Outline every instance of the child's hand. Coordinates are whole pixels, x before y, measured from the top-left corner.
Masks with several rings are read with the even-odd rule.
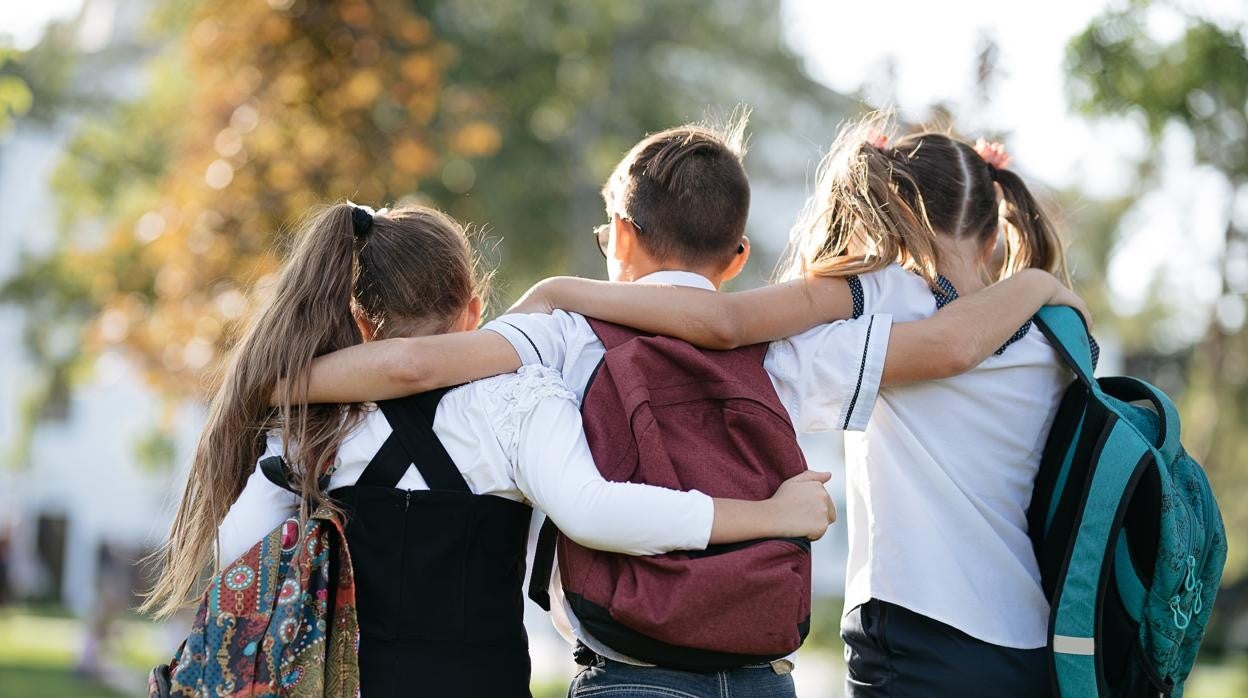
[[[790,538],[804,537],[813,541],[822,537],[829,525],[836,520],[836,507],[823,485],[831,478],[830,472],[806,471],[782,483],[774,495],[768,500],[774,507],[773,521],[776,525],[776,536]]]
[[[1072,290],[1055,277],[1053,277],[1054,290],[1046,305],[1062,305],[1072,307],[1083,316],[1089,332],[1093,331],[1094,327],[1092,315],[1084,300]]]
[[[507,312],[533,314],[533,313],[548,314],[552,313],[556,308],[554,301],[556,289],[566,277],[550,277],[539,282],[530,288]]]

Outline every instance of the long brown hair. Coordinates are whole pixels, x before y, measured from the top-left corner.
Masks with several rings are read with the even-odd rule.
[[[972,238],[985,245],[1002,230],[1004,252],[1002,264],[988,275],[995,281],[1027,268],[1045,269],[1069,284],[1062,244],[1051,221],[1018,175],[1008,169],[991,167],[969,144],[943,133],[923,132],[907,136],[890,145],[880,143],[879,139],[893,124],[888,114],[876,113],[843,128],[820,167],[816,189],[792,233],[786,260],[781,263],[780,277],[791,278],[805,274],[843,276],[868,273],[896,263],[920,275],[935,286],[939,258],[938,233],[960,239]],[[1001,188],[1002,201],[998,204],[994,182]]]
[[[170,614],[196,596],[202,575],[212,559],[217,529],[254,468],[270,429],[282,429],[283,450],[297,475],[304,505],[300,514],[327,502],[317,485],[347,432],[358,423],[363,408],[359,405],[310,405],[303,401],[314,357],[359,343],[362,339],[355,317],[364,317],[380,337],[445,331],[475,295],[483,292],[474,257],[462,226],[448,216],[427,207],[405,206],[353,224],[353,215],[362,216],[353,204],[339,203],[313,211],[298,229],[293,250],[283,267],[270,298],[262,304],[229,356],[220,388],[214,396],[167,543],[157,554],[164,567],[140,610],[161,616]],[[270,406],[270,397],[279,384],[285,386],[279,406]]]

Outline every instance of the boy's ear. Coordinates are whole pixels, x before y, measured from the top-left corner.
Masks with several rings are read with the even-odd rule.
[[[747,262],[750,255],[751,249],[750,242],[748,237],[743,236],[733,256],[725,269],[722,278],[722,282],[726,282],[738,276]]]
[[[639,243],[637,239],[637,230],[634,224],[630,220],[623,218],[617,214],[613,214],[611,239],[608,250],[608,255],[622,262],[627,262],[631,260]]]

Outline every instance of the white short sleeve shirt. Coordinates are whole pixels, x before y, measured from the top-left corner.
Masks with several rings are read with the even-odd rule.
[[[982,641],[1013,648],[1032,649],[1046,645],[1048,606],[1040,588],[1038,567],[1027,532],[1026,514],[1043,446],[1057,406],[1070,376],[1041,332],[1033,328],[968,373],[947,379],[882,389],[864,433],[846,435],[848,556],[845,612],[873,598],[894,603],[954,627]],[[936,297],[923,279],[895,265],[861,277],[865,312],[888,312],[899,321],[919,320],[936,312]]]

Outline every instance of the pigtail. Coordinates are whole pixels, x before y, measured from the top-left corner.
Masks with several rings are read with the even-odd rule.
[[[881,135],[889,126],[889,116],[877,113],[863,121],[844,128],[820,166],[815,192],[791,234],[789,247],[778,277],[795,278],[804,275],[839,277],[875,272],[895,262],[935,283],[937,255],[935,236],[909,162],[909,150],[890,147]]]
[[[220,386],[211,403],[207,422],[195,453],[183,494],[166,544],[152,556],[162,563],[157,581],[139,610],[169,616],[196,596],[204,569],[212,562],[218,526],[243,487],[263,449],[268,428],[282,427],[289,462],[304,465],[298,471],[305,508],[326,503],[317,485],[324,464],[331,462],[350,421],[338,405],[308,405],[304,402],[313,358],[358,343],[361,338],[351,310],[356,271],[354,206],[343,203],[326,208],[308,219],[267,303],[258,312],[231,353]],[[270,408],[270,396],[283,384],[279,408]]]
[[[1004,235],[1005,257],[1001,274],[1003,278],[1028,268],[1036,268],[1048,271],[1068,285],[1071,281],[1066,267],[1063,244],[1052,223],[1019,176],[1010,170],[993,168],[994,179],[1000,187],[1003,197],[1000,208],[1000,217]]]

